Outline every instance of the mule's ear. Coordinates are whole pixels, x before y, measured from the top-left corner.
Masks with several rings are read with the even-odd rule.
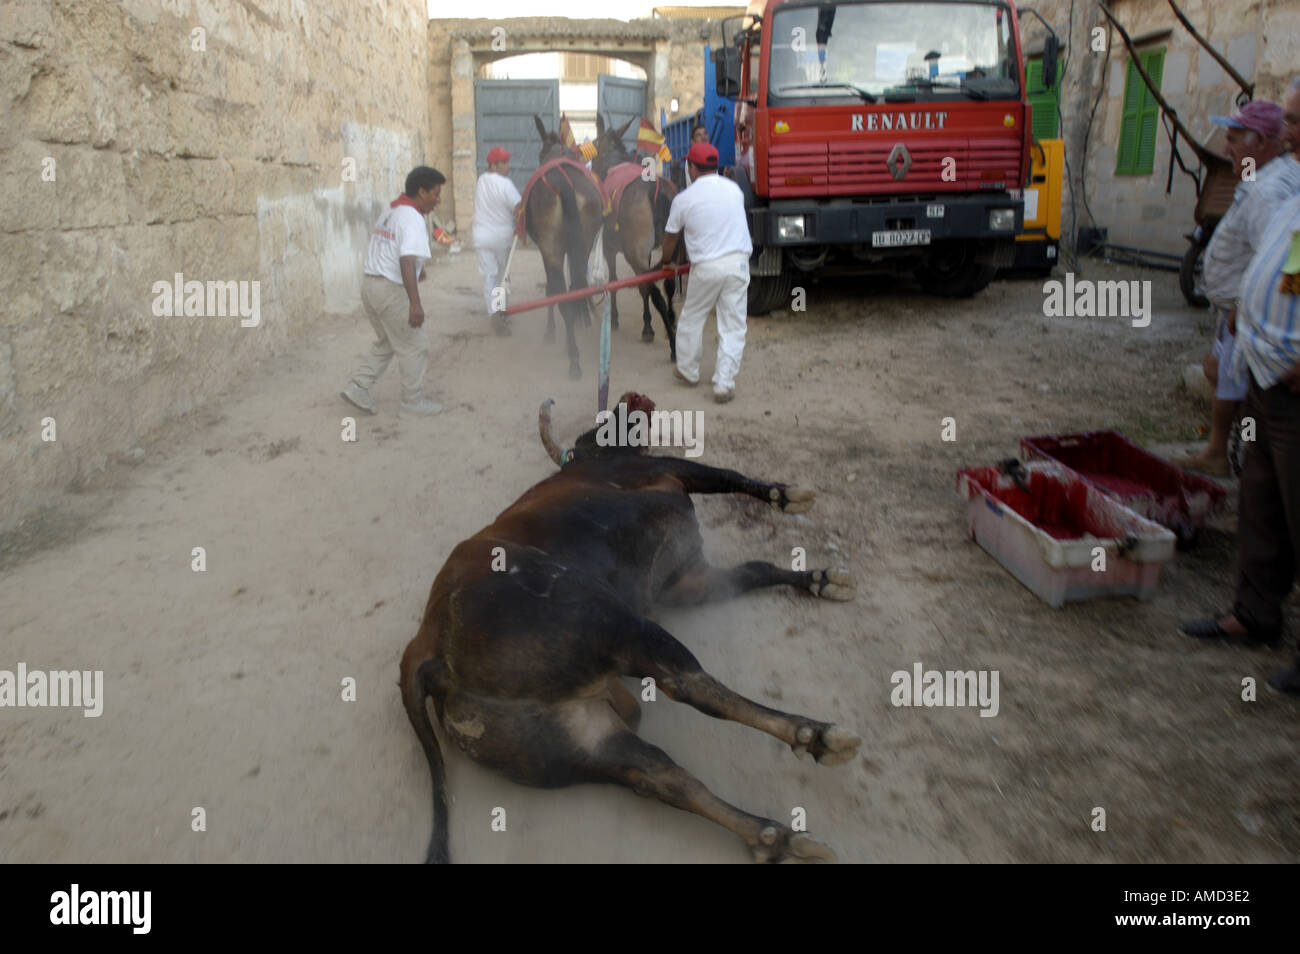
[[[606,126],[603,117],[597,112],[596,120],[598,137],[604,137]]]
[[[634,117],[626,123],[615,132],[617,140],[622,141],[627,131],[633,122],[637,122],[639,117]]]
[[[536,127],[540,136],[541,136],[544,141],[546,137],[546,130],[539,115],[534,114],[534,119]]]

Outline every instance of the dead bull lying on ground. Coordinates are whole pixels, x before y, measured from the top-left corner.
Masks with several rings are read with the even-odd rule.
[[[449,862],[444,765],[425,700],[431,697],[439,723],[465,754],[523,784],[551,788],[583,783],[617,783],[708,818],[741,836],[759,861],[834,861],[830,848],[778,821],[749,814],[719,799],[659,749],[636,736],[640,706],[618,677],[652,678],[665,694],[710,715],[753,726],[828,765],[846,762],[856,753],[860,737],[843,727],[781,712],[744,699],[704,671],[690,650],[646,616],[656,606],[702,604],[761,587],[788,584],[837,601],[854,597],[853,581],[843,570],[790,571],[757,560],[727,570],[706,563],[690,493],[743,493],[792,514],[811,508],[814,493],[677,458],[646,456],[643,447],[603,447],[590,430],[565,454],[550,437],[550,400],[538,414],[543,444],[562,470],[531,488],[489,526],[456,547],[434,582],[421,627],[403,655],[400,681],[404,705],[425,752],[432,774],[434,823],[427,861]],[[638,394],[626,394],[620,401],[650,414],[655,405]]]

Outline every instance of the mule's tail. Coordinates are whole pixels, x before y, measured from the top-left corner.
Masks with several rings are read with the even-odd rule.
[[[564,242],[569,268],[569,291],[587,287],[588,283],[588,276],[587,272],[590,249],[583,247],[583,226],[576,197],[576,188],[567,182],[559,189],[563,218]],[[569,313],[576,314],[580,306],[585,309],[585,303],[581,302],[575,303],[565,303],[572,306]]]
[[[433,828],[425,863],[450,864],[448,841],[448,813],[445,788],[445,770],[440,747],[427,711],[426,700],[434,692],[437,680],[442,671],[442,663],[428,658],[417,667],[403,668],[402,698],[410,721],[419,739],[427,759],[431,775],[433,807]]]

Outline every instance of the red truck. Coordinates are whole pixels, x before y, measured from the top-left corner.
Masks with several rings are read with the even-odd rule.
[[[724,22],[722,46],[713,52],[717,93],[735,98],[736,165],[728,172],[744,191],[755,253],[751,262],[750,313],[761,314],[788,301],[796,274],[912,272],[925,291],[951,297],[974,295],[1016,259],[1015,239],[1025,221],[1024,190],[1030,177],[1031,118],[1024,87],[1024,55],[1016,6],[1005,0],[752,0],[745,15]],[[1058,44],[1049,26],[1042,67],[1046,86],[1054,86]]]

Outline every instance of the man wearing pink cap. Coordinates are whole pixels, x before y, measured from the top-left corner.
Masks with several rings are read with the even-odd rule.
[[[495,291],[503,278],[514,230],[515,216],[521,200],[521,195],[509,176],[511,154],[500,146],[491,149],[487,156],[487,172],[479,177],[475,192],[472,234],[477,256],[478,268],[483,281],[486,310],[489,316],[504,306],[504,300]],[[505,325],[499,324],[497,329],[502,331]]]
[[[1249,383],[1244,414],[1255,422],[1255,438],[1247,447],[1239,494],[1236,591],[1233,607],[1222,616],[1188,620],[1179,625],[1185,636],[1253,647],[1276,646],[1285,637],[1285,602],[1294,585],[1300,560],[1300,421],[1300,190],[1294,190],[1290,198],[1271,204],[1267,222],[1241,278],[1233,371],[1240,369]],[[1300,696],[1300,662],[1300,658],[1289,668],[1270,677],[1268,686],[1290,695]],[[1286,123],[1290,134],[1300,120],[1300,77],[1292,84],[1286,103]],[[1248,201],[1254,204],[1266,181],[1261,174]],[[1288,156],[1269,163],[1282,171],[1295,161]]]
[[[1236,314],[1243,276],[1258,247],[1267,223],[1275,210],[1300,189],[1300,163],[1282,154],[1285,144],[1281,138],[1284,110],[1272,102],[1252,101],[1230,116],[1211,117],[1211,122],[1227,128],[1226,150],[1241,180],[1236,189],[1233,203],[1218,225],[1204,256],[1204,278],[1206,293],[1219,319],[1212,353],[1206,357],[1206,374],[1216,385],[1209,442],[1202,453],[1174,461],[1180,465],[1217,476],[1228,475],[1227,447],[1230,429],[1247,394],[1249,379],[1243,363],[1234,361]]]
[[[719,341],[713,378],[713,391],[716,402],[723,403],[732,400],[745,343],[750,259],[752,247],[741,189],[732,181],[717,175],[718,150],[707,142],[694,143],[686,156],[690,168],[691,184],[674,198],[665,227],[662,261],[672,261],[680,235],[684,236],[687,254],[692,264],[685,302],[678,320],[676,336],[677,357],[676,377],[690,385],[698,384],[703,346],[703,330],[710,308],[716,308]]]

